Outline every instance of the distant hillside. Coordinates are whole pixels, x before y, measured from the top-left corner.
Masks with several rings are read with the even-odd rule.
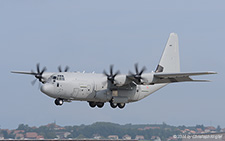
[[[75,139],[82,139],[86,138],[91,139],[104,139],[117,138],[121,139],[126,138],[135,139],[139,138],[147,140],[153,140],[158,139],[165,140],[169,139],[172,140],[173,136],[176,135],[194,134],[211,133],[221,132],[223,130],[219,126],[216,128],[211,126],[209,127],[205,127],[202,125],[196,125],[195,127],[177,126],[179,127],[167,125],[166,123],[160,124],[137,124],[135,125],[131,124],[127,124],[123,125],[107,122],[97,122],[90,125],[68,126],[63,127],[58,125],[54,123],[49,124],[38,127],[29,127],[28,125],[20,124],[17,129],[13,130],[1,129],[0,132],[0,139],[2,138],[9,139],[7,138],[16,139],[24,139],[28,138],[35,139],[70,139],[68,138]]]

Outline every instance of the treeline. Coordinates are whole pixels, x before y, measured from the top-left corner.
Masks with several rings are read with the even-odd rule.
[[[180,134],[180,132],[177,127],[171,126],[168,125],[164,123],[162,124],[153,124],[133,125],[131,124],[121,125],[113,123],[105,122],[97,122],[95,123],[90,125],[70,126],[66,126],[62,128],[58,128],[58,127],[55,123],[43,126],[37,127],[39,128],[29,127],[30,126],[24,124],[20,124],[16,130],[25,130],[24,134],[28,132],[35,132],[39,135],[41,135],[46,139],[53,139],[57,137],[57,134],[65,132],[71,133],[65,138],[92,138],[97,135],[97,136],[101,136],[103,139],[108,137],[110,135],[116,135],[120,138],[121,138],[125,135],[129,135],[133,139],[135,139],[136,135],[140,135],[144,136],[145,139],[151,139],[152,136],[157,136],[164,140],[169,137]],[[5,138],[15,138],[15,133],[14,135],[12,131],[9,135],[6,131],[1,131],[3,135],[4,134]],[[159,127],[156,129],[152,128],[154,129],[149,128],[145,129],[147,127]]]
[[[145,139],[151,139],[152,136],[159,136],[162,140],[172,136],[180,134],[180,131],[175,127],[170,126],[165,124],[159,125],[131,125],[133,124],[121,125],[112,123],[98,122],[91,125],[86,125],[88,126],[83,125],[79,126],[70,126],[64,127],[68,130],[72,131],[71,133],[73,137],[81,136],[81,135],[88,138],[92,138],[95,134],[102,136],[106,138],[110,135],[118,135],[119,138],[121,138],[125,135],[129,135],[133,139],[137,136],[135,135],[140,135],[144,136]],[[159,129],[143,129],[146,127],[159,127]]]
[[[125,135],[129,135],[133,139],[135,139],[136,135],[144,136],[145,140],[150,140],[153,136],[157,136],[161,138],[161,140],[165,140],[170,137],[174,135],[178,135],[182,134],[180,130],[188,129],[195,130],[200,127],[203,131],[205,127],[202,125],[197,125],[192,127],[180,126],[177,127],[168,125],[166,123],[160,124],[149,124],[133,125],[131,124],[121,125],[113,123],[105,122],[97,122],[95,123],[90,125],[70,126],[61,127],[59,126],[54,123],[38,127],[28,127],[30,126],[24,124],[20,124],[16,130],[23,130],[23,132],[24,136],[27,132],[35,132],[39,135],[43,136],[46,139],[53,139],[58,137],[56,136],[62,133],[70,133],[64,138],[75,138],[79,139],[84,138],[92,138],[95,136],[101,136],[102,139],[106,138],[110,135],[117,135],[120,139]],[[7,133],[5,130],[1,130],[0,134],[3,134],[5,138],[15,138],[15,134],[13,134],[13,130],[11,133]]]

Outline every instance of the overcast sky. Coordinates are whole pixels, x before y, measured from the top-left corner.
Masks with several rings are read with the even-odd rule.
[[[115,0],[111,1],[101,0],[65,0],[61,1],[55,0],[47,0],[43,1],[33,0],[22,1],[0,0],[0,60],[1,78],[0,82],[1,86],[0,119],[0,128],[17,128],[19,124],[23,123],[32,126],[38,126],[47,124],[55,121],[60,125],[70,125],[91,124],[98,121],[112,122],[122,124],[130,123],[135,124],[143,124],[147,123],[151,124],[164,122],[171,125],[185,125],[189,126],[200,124],[225,127],[225,114],[224,110],[225,106],[224,80],[225,72],[224,54],[225,50],[225,0],[219,0],[215,1],[211,0],[172,0],[168,1],[142,0]],[[35,69],[36,63],[40,63],[42,67],[46,66],[49,72],[57,71],[58,64],[64,66],[69,65],[71,71],[81,71],[102,73],[104,69],[108,69],[110,64],[115,64],[115,69],[119,69],[122,73],[126,73],[130,70],[134,71],[134,64],[138,61],[140,66],[146,66],[149,72],[155,70],[169,35],[172,32],[178,33],[179,40],[181,65],[181,70],[185,72],[190,71],[217,71],[218,75],[202,76],[198,78],[211,79],[214,82],[208,83],[187,83],[171,84],[138,102],[127,104],[124,109],[112,109],[107,102],[102,109],[97,108],[91,109],[87,102],[81,102],[75,101],[71,103],[65,103],[61,107],[54,105],[54,99],[48,97],[40,92],[38,85],[32,86],[30,82],[35,79],[33,76],[10,74],[10,70],[19,70],[28,71]]]

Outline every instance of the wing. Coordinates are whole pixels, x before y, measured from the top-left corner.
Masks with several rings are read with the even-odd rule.
[[[44,83],[47,81],[50,76],[54,74],[55,73],[48,72],[44,72],[43,70],[43,72],[39,74],[32,71],[31,72],[21,71],[11,71],[11,73],[21,74],[30,75],[36,76],[34,77],[40,80],[39,81],[43,82]]]
[[[11,71],[11,73],[23,74],[34,75],[36,74],[33,72],[29,72],[17,71]]]
[[[153,82],[154,84],[161,83],[167,83],[182,82],[190,81],[203,82],[210,82],[207,80],[194,80],[191,78],[189,77],[191,76],[206,75],[212,74],[216,74],[216,72],[189,72],[185,73],[185,72],[183,73],[155,73],[154,76],[155,80]]]

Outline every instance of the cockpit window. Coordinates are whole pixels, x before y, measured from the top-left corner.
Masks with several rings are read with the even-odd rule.
[[[64,75],[57,75],[57,80],[65,81],[63,80],[65,80]]]
[[[64,75],[53,75],[47,80],[51,82],[51,81],[55,82],[57,80],[61,81],[65,81],[65,79]]]

